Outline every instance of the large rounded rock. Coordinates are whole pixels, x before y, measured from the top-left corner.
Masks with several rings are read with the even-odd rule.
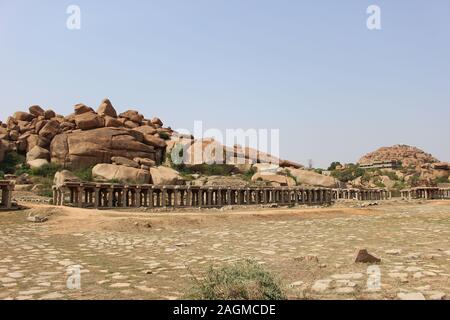
[[[21,140],[23,139],[26,140],[27,146],[26,151],[28,152],[36,146],[38,146],[44,148],[48,148],[50,144],[49,140],[46,139],[39,136],[40,135],[27,133],[18,138]]]
[[[123,127],[123,123],[118,120],[118,119],[108,116],[104,116],[105,123],[105,127]]]
[[[56,117],[56,113],[52,110],[46,110],[44,114],[44,118],[47,120],[49,120],[55,117]]]
[[[140,125],[143,121],[144,120],[144,116],[137,111],[133,110],[128,110],[118,115],[122,118],[128,119],[129,120]]]
[[[117,113],[113,106],[112,105],[109,99],[104,99],[106,100],[103,100],[97,111],[97,113],[101,116],[108,116],[113,118],[117,118]]]
[[[104,127],[105,123],[105,120],[97,114],[92,112],[89,112],[78,115],[75,116],[75,121],[76,125],[79,129],[86,130],[90,130],[102,127]]]
[[[35,117],[35,116],[29,113],[18,111],[19,112],[15,112],[13,116],[16,121],[28,121],[26,122],[32,121]]]
[[[45,123],[45,124],[39,132],[39,136],[47,140],[52,140],[59,132],[60,128],[60,124],[58,121],[54,120],[51,120]]]
[[[31,114],[37,117],[42,116],[44,116],[45,112],[40,106],[36,105],[32,106],[29,109],[30,114]]]
[[[83,104],[76,104],[74,108],[75,115],[80,115],[86,113],[93,113],[94,111],[93,109]]]
[[[133,159],[137,157],[155,159],[155,149],[151,146],[147,145],[139,139],[143,137],[137,133],[130,130],[118,128],[101,128],[93,130],[59,134],[53,139],[50,149],[52,162],[59,164],[66,168],[80,168],[92,166],[101,163],[111,163],[111,158],[115,156],[121,156],[129,159]]]
[[[179,173],[175,170],[167,167],[161,166],[157,167],[154,167],[150,168],[150,172],[152,181],[154,185],[180,185],[184,184],[184,180]]]
[[[53,184],[58,187],[63,185],[64,183],[69,182],[81,182],[81,179],[76,176],[71,172],[67,170],[63,170],[58,172],[57,172],[54,177]]]
[[[150,182],[150,173],[146,170],[138,169],[125,166],[110,164],[97,164],[92,170],[92,174],[95,179],[105,181],[117,180],[120,181],[145,184]]]
[[[111,160],[114,164],[119,165],[121,165],[134,168],[138,168],[140,167],[138,163],[130,159],[123,157],[117,156],[119,157],[112,157]]]
[[[38,146],[39,145],[36,145],[27,153],[26,158],[27,161],[30,161],[38,159],[43,159],[48,160],[50,157],[50,153],[48,150]]]
[[[338,184],[336,179],[332,177],[323,175],[315,172],[306,170],[296,169],[289,168],[290,173],[296,178],[298,183],[304,185],[318,186],[322,187],[333,188],[337,186]]]
[[[260,173],[260,172],[253,175],[251,180],[254,182],[261,181],[269,182],[271,186],[276,187],[285,186],[289,186],[289,187],[297,185],[294,179],[290,177],[285,175],[281,175],[270,173]]]
[[[34,159],[36,160],[27,161],[28,166],[32,169],[36,169],[40,168],[45,165],[47,165],[50,163],[45,159]]]

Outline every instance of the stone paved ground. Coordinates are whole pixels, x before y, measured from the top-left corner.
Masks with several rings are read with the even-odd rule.
[[[450,293],[450,202],[427,203],[388,203],[376,207],[358,209],[341,206],[324,209],[261,209],[247,212],[159,214],[94,211],[65,208],[56,210],[37,206],[34,210],[53,213],[47,223],[37,224],[25,221],[28,211],[0,214],[0,299],[179,299],[184,297],[192,282],[192,276],[200,277],[210,265],[218,266],[245,258],[255,259],[280,278],[291,299],[445,299]],[[367,290],[368,266],[353,264],[356,248],[366,248],[381,259],[381,290]],[[69,290],[66,283],[68,266],[81,265],[81,290]]]

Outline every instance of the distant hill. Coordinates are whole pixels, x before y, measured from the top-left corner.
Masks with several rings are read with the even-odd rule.
[[[362,157],[358,162],[358,164],[363,165],[371,164],[375,162],[382,162],[397,161],[401,163],[403,167],[408,167],[410,166],[419,167],[426,164],[430,164],[439,162],[439,160],[434,157],[430,154],[416,147],[405,145],[395,145],[390,147],[383,147],[373,152],[367,154]]]

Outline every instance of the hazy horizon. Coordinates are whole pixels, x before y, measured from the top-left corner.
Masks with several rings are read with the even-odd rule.
[[[421,1],[367,1],[363,0],[331,1],[191,1],[85,1],[8,1],[0,0],[0,86],[2,90],[0,97],[1,121],[16,111],[25,111],[34,103],[64,115],[70,114],[75,104],[82,102],[96,109],[104,98],[108,97],[119,112],[134,108],[148,117],[159,116],[168,127],[193,129],[194,120],[202,120],[205,128],[280,129],[280,157],[306,164],[312,159],[315,167],[326,168],[332,161],[355,162],[362,156],[381,147],[402,144],[415,146],[443,161],[450,161],[449,125],[450,113],[450,44],[448,37],[450,26],[450,1],[437,0],[431,5]],[[381,8],[381,30],[371,31],[366,28],[367,6],[375,4]],[[66,28],[67,7],[74,4],[81,8],[81,30],[70,30]]]

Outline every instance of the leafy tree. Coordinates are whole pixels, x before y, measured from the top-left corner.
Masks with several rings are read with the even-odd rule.
[[[335,169],[339,166],[342,166],[340,162],[334,161],[336,162],[332,162],[328,168],[328,171],[332,171],[337,170]]]

